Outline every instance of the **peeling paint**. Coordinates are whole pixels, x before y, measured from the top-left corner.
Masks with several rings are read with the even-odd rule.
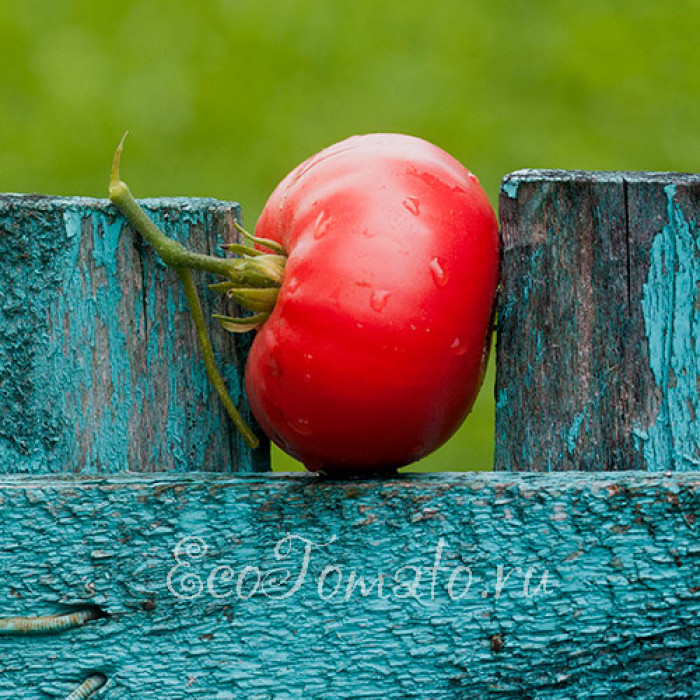
[[[507,685],[513,697],[562,698],[699,697],[700,599],[698,592],[698,538],[691,521],[700,509],[700,474],[618,474],[437,474],[378,479],[328,481],[314,476],[118,475],[97,478],[0,477],[1,512],[0,597],[3,617],[50,614],[63,602],[99,605],[109,616],[77,628],[26,639],[0,636],[1,697],[64,697],[92,672],[107,676],[106,696],[128,700],[146,697],[215,699],[223,692],[237,698],[498,698]],[[299,579],[306,541],[291,536],[312,542],[308,569],[294,595],[272,597],[261,588],[266,572],[291,573],[279,593],[288,592]],[[176,571],[175,550],[184,541],[200,545],[198,549],[179,548],[185,566]],[[238,596],[238,579],[245,566],[259,568],[261,586],[252,568]],[[320,590],[318,581],[326,567],[335,567]],[[422,572],[413,595],[409,584],[418,569]],[[91,556],[108,547],[110,558]],[[377,579],[384,575],[381,597]]]
[[[655,422],[646,429],[642,442],[644,456],[650,470],[681,469],[694,469],[700,464],[700,422],[695,419],[700,409],[698,386],[700,363],[700,310],[698,306],[698,293],[700,289],[700,252],[698,246],[698,227],[696,221],[689,221],[674,200],[677,191],[673,184],[664,188],[668,203],[667,210],[668,222],[653,240],[648,277],[643,291],[642,308],[649,350],[649,363],[661,396]]]
[[[502,192],[504,192],[509,198],[513,199],[517,199],[520,182],[519,180],[512,176],[503,180],[501,187]]]
[[[698,219],[700,175],[644,172],[637,173],[535,170],[514,172],[504,177],[500,199],[502,270],[498,304],[495,468],[514,471],[622,469],[693,470],[700,468],[700,261]],[[510,183],[519,183],[517,203],[511,198]]]
[[[4,411],[0,431],[0,472],[53,472],[69,470],[96,473],[130,470],[249,469],[270,468],[265,445],[254,453],[244,447],[210,389],[204,366],[199,359],[189,314],[176,277],[138,237],[126,229],[124,221],[105,200],[2,195],[0,203],[0,293],[0,405]],[[184,243],[192,238],[197,248],[214,250],[231,215],[238,216],[238,205],[207,199],[155,199],[141,202],[159,226]],[[214,346],[235,403],[242,403],[241,362],[251,341],[213,332]],[[214,298],[201,283],[205,308],[210,308]],[[252,422],[249,410],[244,407],[247,421]]]
[[[580,430],[588,409],[588,406],[587,406],[575,416],[571,423],[567,436],[567,443],[569,454],[573,453],[576,448],[579,436]]]

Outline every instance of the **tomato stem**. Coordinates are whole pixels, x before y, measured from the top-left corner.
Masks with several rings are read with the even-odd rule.
[[[174,268],[185,267],[192,269],[199,269],[222,275],[227,277],[235,271],[237,260],[222,258],[196,253],[189,250],[176,241],[165,235],[154,223],[133,197],[127,184],[120,179],[119,168],[121,155],[124,141],[128,133],[127,131],[122,138],[115,153],[109,189],[109,198],[119,209],[133,227],[146,238],[167,265]]]
[[[279,245],[266,239],[251,237],[253,241],[275,250],[274,254],[265,254],[253,248],[232,244],[234,252],[246,251],[244,259],[223,258],[193,252],[163,233],[154,223],[133,197],[127,184],[121,180],[119,173],[119,165],[125,134],[115,153],[109,191],[109,198],[120,210],[132,226],[144,236],[167,265],[174,268],[183,267],[202,270],[225,277],[238,285],[246,287],[275,287],[280,285],[283,279],[286,256]],[[236,222],[235,227],[241,228]]]
[[[226,389],[224,381],[217,368],[198,293],[192,278],[191,269],[201,269],[221,275],[234,282],[243,283],[249,282],[251,277],[262,287],[274,286],[276,282],[265,275],[258,265],[249,270],[245,263],[256,262],[265,256],[255,257],[251,261],[220,258],[194,253],[164,234],[153,222],[135,200],[128,187],[120,178],[119,167],[126,131],[115,152],[109,189],[109,197],[133,227],[146,238],[166,264],[177,272],[190,308],[209,381],[221,400],[227,412],[248,446],[254,449],[260,443],[236,408]]]
[[[198,292],[192,278],[191,271],[186,268],[177,268],[177,272],[188,302],[194,322],[198,339],[209,381],[216,392],[233,422],[250,448],[256,448],[259,444],[258,439],[243,419],[233,403],[228,393],[223,379],[218,370],[205,321]]]

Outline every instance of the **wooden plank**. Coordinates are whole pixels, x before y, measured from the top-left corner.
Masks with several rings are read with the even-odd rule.
[[[700,408],[700,251],[699,247],[700,175],[641,173],[524,170],[509,175],[503,180],[500,203],[503,251],[502,282],[498,309],[495,468],[507,470],[696,470],[700,464],[700,422],[695,419]]]
[[[52,614],[68,606],[99,605],[109,617],[51,635],[0,636],[0,695],[24,698],[63,697],[86,678],[106,676],[105,697],[130,698],[472,698],[687,698],[700,696],[700,474],[631,474],[464,474],[416,475],[386,480],[327,481],[309,476],[114,476],[92,479],[4,476],[0,481],[0,615],[7,616]],[[287,569],[290,577],[275,589],[270,572]],[[238,583],[245,566],[259,568],[264,584],[256,588],[256,569],[248,569],[239,595]],[[366,589],[347,589],[352,574],[363,577]]]
[[[253,454],[245,447],[211,391],[197,349],[192,323],[175,274],[165,269],[106,200],[13,195],[1,195],[0,208],[0,472],[97,472],[205,469],[227,471],[268,470],[270,456],[265,444]],[[212,252],[231,234],[233,217],[240,216],[238,204],[207,199],[147,199],[146,208],[168,234],[203,252]],[[234,401],[242,405],[242,368],[249,341],[214,329],[215,352],[224,360],[225,374]],[[223,301],[206,292],[203,301],[206,313],[222,308]]]

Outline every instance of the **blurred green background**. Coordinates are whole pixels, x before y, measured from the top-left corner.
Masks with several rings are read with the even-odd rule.
[[[449,151],[477,174],[496,207],[500,177],[522,167],[698,171],[700,144],[699,2],[695,0],[589,0],[585,3],[445,0],[438,2],[262,0],[147,0],[118,2],[4,0],[0,5],[0,191],[104,196],[113,148],[126,127],[131,130],[123,169],[136,196],[201,195],[241,201],[248,226],[252,228],[269,192],[287,171],[320,148],[353,134],[374,131],[398,131],[422,136]],[[493,365],[476,407],[459,434],[437,453],[414,467],[423,470],[490,469],[493,443]],[[274,453],[275,468],[294,466],[282,454]]]

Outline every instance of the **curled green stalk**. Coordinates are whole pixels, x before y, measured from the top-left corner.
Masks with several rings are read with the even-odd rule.
[[[275,302],[283,276],[286,257],[282,248],[277,243],[245,234],[250,240],[271,250],[274,254],[268,254],[251,247],[234,244],[229,246],[233,252],[243,255],[242,259],[222,258],[192,252],[163,233],[153,222],[135,200],[128,187],[120,178],[119,168],[126,132],[122,138],[115,152],[109,189],[109,198],[137,231],[148,241],[166,264],[177,272],[190,308],[209,381],[221,400],[227,412],[249,447],[258,447],[259,441],[238,411],[229,395],[216,363],[199,296],[191,274],[192,269],[204,270],[222,276],[226,281],[211,286],[237,300],[246,309],[263,312],[247,318],[215,317],[226,329],[236,332],[259,328],[266,319]],[[237,230],[243,229],[236,223]]]
[[[198,292],[192,278],[191,271],[187,268],[180,267],[176,269],[191,311],[199,343],[209,380],[235,425],[250,448],[256,448],[260,442],[243,419],[229,395],[222,377],[218,370],[205,321]]]

